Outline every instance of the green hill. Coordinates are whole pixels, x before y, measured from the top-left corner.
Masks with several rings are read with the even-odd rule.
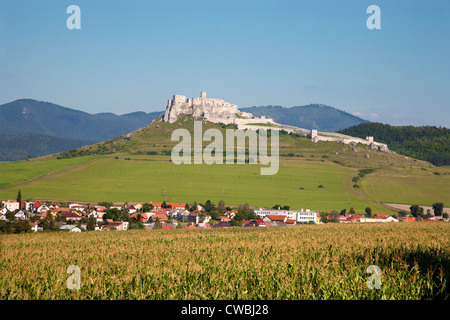
[[[393,209],[381,203],[410,203],[420,200],[423,206],[439,201],[450,203],[449,181],[450,170],[444,167],[438,168],[429,163],[397,154],[372,150],[367,146],[360,145],[352,146],[329,142],[312,143],[309,138],[294,134],[280,133],[280,166],[277,175],[260,176],[260,164],[211,165],[203,164],[199,165],[189,164],[175,165],[171,160],[170,153],[176,142],[170,139],[173,129],[184,128],[193,133],[193,119],[187,116],[172,124],[156,121],[127,135],[55,155],[24,161],[0,164],[0,176],[8,176],[7,181],[0,190],[0,199],[14,199],[19,188],[24,199],[56,199],[68,201],[92,202],[107,201],[115,202],[152,201],[162,201],[203,202],[209,199],[216,203],[222,199],[231,206],[248,203],[252,206],[270,207],[277,203],[298,209],[303,208],[326,211],[354,208],[359,213],[363,213],[366,207],[371,207],[374,213],[394,213]],[[203,131],[213,128],[223,131],[233,127],[211,123],[203,123]],[[353,180],[363,169],[370,169],[357,183]],[[48,165],[48,174],[42,175],[42,168]],[[393,188],[382,188],[394,181]],[[211,142],[203,142],[204,147]],[[415,184],[410,181],[422,181]]]
[[[61,152],[67,150],[74,149],[86,145],[92,144],[94,141],[89,141],[65,138],[50,136],[51,135],[31,134],[19,134],[17,135],[0,135],[0,161],[13,161],[25,159],[29,157],[33,158],[47,155]]]
[[[91,114],[77,110],[72,109],[51,103],[29,99],[22,99],[0,105],[0,119],[2,124],[0,127],[0,135],[27,134],[39,134],[65,138],[89,141],[101,141],[113,138],[116,136],[135,130],[144,126],[160,115],[162,112],[149,113],[141,112],[134,112],[129,114],[119,115],[108,113]]]
[[[450,129],[441,127],[429,126],[413,127],[415,126],[392,126],[387,124],[377,123],[362,123],[362,124],[341,130],[338,132],[357,137],[364,138],[367,136],[374,136],[378,142],[387,143],[390,149],[401,154],[419,159],[425,160],[439,166],[446,165],[450,165]]]

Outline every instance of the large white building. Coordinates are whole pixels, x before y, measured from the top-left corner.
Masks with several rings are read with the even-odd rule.
[[[8,210],[12,212],[16,210],[20,209],[20,206],[19,202],[12,200],[5,200],[7,201],[3,201],[3,206]]]
[[[282,215],[287,216],[287,219],[295,220],[296,222],[300,222],[307,223],[311,221],[315,223],[319,223],[319,217],[317,212],[308,209],[304,210],[303,209],[299,210],[295,210],[273,209],[267,209],[259,208],[258,210],[254,210],[254,213],[263,219],[267,215]]]

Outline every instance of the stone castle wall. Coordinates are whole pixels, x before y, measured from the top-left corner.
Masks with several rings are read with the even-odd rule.
[[[341,134],[335,133],[320,132],[320,136],[318,131],[313,129],[311,132],[311,141],[316,143],[319,141],[331,141],[339,143],[348,144],[358,144],[358,143],[371,146],[371,148],[375,150],[379,150],[387,152],[389,151],[387,144],[385,144],[374,141],[372,136],[369,136],[364,139],[349,136]]]

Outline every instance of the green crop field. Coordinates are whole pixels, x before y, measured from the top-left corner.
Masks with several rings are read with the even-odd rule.
[[[449,224],[444,222],[416,222],[409,223],[296,225],[280,227],[179,230],[137,230],[118,232],[84,232],[79,234],[63,232],[10,235],[0,235],[2,244],[0,288],[0,300],[17,299],[198,299],[284,299],[393,299],[402,300],[449,299],[450,251]],[[80,289],[66,285],[69,277],[67,270],[72,264],[79,268]],[[379,282],[369,278],[372,274],[366,272],[371,265],[379,267],[380,273]],[[367,287],[368,279],[370,284],[379,284],[379,289]]]

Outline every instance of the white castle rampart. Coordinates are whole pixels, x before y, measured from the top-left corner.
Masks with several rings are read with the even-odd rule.
[[[169,100],[162,121],[172,123],[178,120],[179,116],[183,114],[189,114],[196,118],[203,118],[208,121],[214,123],[233,124],[239,129],[252,129],[250,130],[265,129],[284,130],[290,133],[291,132],[299,133],[305,136],[310,133],[312,142],[325,141],[330,141],[347,144],[356,144],[358,143],[371,146],[372,149],[388,152],[389,150],[386,144],[380,143],[373,140],[373,137],[367,137],[363,139],[336,133],[320,132],[316,130],[310,130],[279,124],[264,116],[258,117],[253,116],[251,113],[239,111],[237,105],[228,102],[222,99],[206,98],[206,92],[201,92],[200,97],[195,97],[187,99],[182,95],[174,95],[172,100]]]
[[[387,144],[380,143],[373,140],[373,136],[368,136],[364,139],[359,138],[341,134],[337,133],[319,132],[313,129],[311,132],[311,141],[316,143],[319,141],[332,141],[345,144],[354,144],[361,143],[359,144],[369,145],[372,149],[377,150],[388,152],[389,150]]]

